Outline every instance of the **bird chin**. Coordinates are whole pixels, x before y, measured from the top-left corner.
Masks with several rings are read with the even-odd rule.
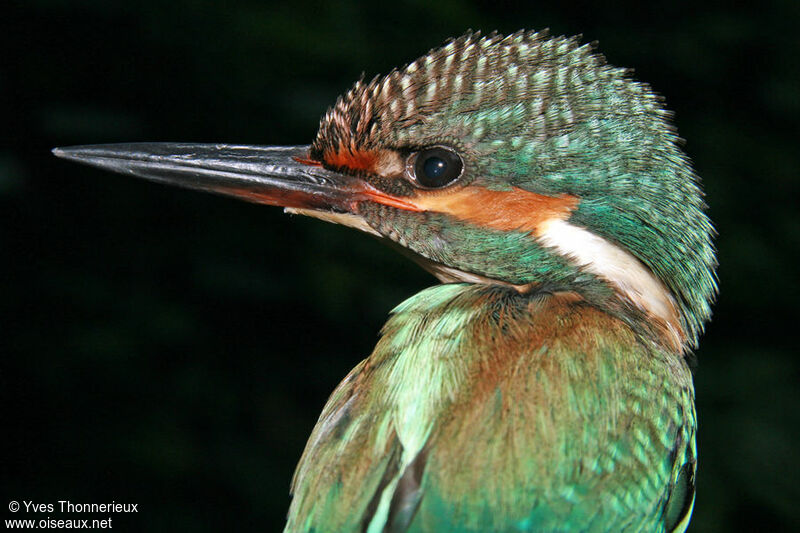
[[[285,208],[284,213],[302,215],[353,228],[383,239],[381,234],[373,228],[361,217],[356,214],[303,208]]]
[[[303,208],[285,208],[284,213],[302,215],[337,224],[357,229],[368,234],[378,238],[416,263],[443,283],[465,283],[489,285],[498,285],[512,288],[521,293],[527,293],[533,288],[529,285],[517,285],[468,272],[431,260],[396,243],[380,233],[367,223],[365,219],[356,214]]]

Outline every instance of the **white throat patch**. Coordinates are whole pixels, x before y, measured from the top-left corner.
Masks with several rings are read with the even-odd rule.
[[[674,298],[664,284],[638,259],[622,248],[588,230],[558,218],[554,218],[541,223],[535,236],[539,242],[563,255],[575,265],[607,281],[620,295],[661,325],[668,342],[677,350],[683,350],[685,338]],[[496,283],[507,285],[523,292],[526,286],[518,286],[494,280],[434,262],[416,254],[410,254],[413,259],[443,282]],[[378,237],[383,236],[357,215],[297,208],[286,208],[287,213],[304,215],[355,228]]]
[[[619,293],[651,317],[661,320],[665,324],[668,334],[675,345],[679,347],[683,345],[684,339],[675,301],[670,292],[641,261],[625,250],[588,230],[559,219],[553,219],[543,224],[537,237],[540,243],[554,249],[578,266],[610,283]]]

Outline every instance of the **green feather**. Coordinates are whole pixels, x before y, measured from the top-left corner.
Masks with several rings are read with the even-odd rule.
[[[324,117],[311,152],[319,157],[332,146],[383,147],[403,152],[437,144],[453,145],[463,157],[466,170],[460,181],[495,190],[507,190],[513,186],[544,195],[571,194],[581,199],[569,222],[617,244],[635,256],[667,286],[676,302],[688,347],[694,347],[711,312],[709,307],[717,292],[716,261],[712,240],[715,231],[707,217],[698,179],[679,146],[680,142],[662,101],[647,85],[633,80],[628,70],[607,65],[603,57],[574,38],[552,37],[533,32],[519,32],[509,36],[466,34],[406,66],[367,84],[359,82]],[[365,203],[360,213],[373,228],[429,260],[492,279],[518,284],[557,285],[576,278],[580,265],[572,265],[522,233],[508,234],[427,213],[417,213]],[[376,179],[375,185],[401,195],[410,193],[404,180]],[[616,303],[592,300],[614,313]],[[592,293],[600,292],[597,283],[581,283]]]
[[[443,285],[429,289],[398,305],[373,353],[342,382],[327,404],[302,457],[294,479],[287,531],[600,531],[661,532],[685,530],[693,507],[696,452],[692,377],[682,352],[696,345],[716,293],[713,233],[698,182],[659,96],[577,40],[522,31],[510,36],[468,34],[383,77],[357,84],[324,116],[310,155],[321,161],[330,149],[381,150],[401,158],[427,146],[448,145],[462,157],[464,173],[453,186],[493,190],[500,210],[504,192],[515,188],[545,196],[571,195],[578,202],[566,221],[631,254],[666,287],[677,308],[684,346],[662,342],[644,311],[619,295],[609,281],[525,231],[502,231],[442,212],[419,212],[368,202],[358,203],[357,214],[379,234],[405,247],[429,265],[443,266],[478,278],[483,283]],[[417,191],[403,175],[367,175],[363,178],[389,195],[414,197]],[[525,285],[520,294],[509,285]]]
[[[411,531],[665,531],[685,517],[693,491],[695,422],[690,371],[680,355],[666,353],[633,333],[627,325],[580,300],[549,294],[520,295],[511,289],[453,283],[428,289],[397,306],[373,354],[350,374],[331,397],[311,438],[296,473],[287,531],[382,531],[390,525]]]

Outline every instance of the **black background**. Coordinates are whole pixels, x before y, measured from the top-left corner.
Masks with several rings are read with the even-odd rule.
[[[48,149],[60,145],[148,140],[303,145],[312,139],[321,113],[365,71],[367,78],[409,61],[468,28],[505,32],[536,27],[595,40],[613,65],[631,67],[666,98],[705,187],[719,236],[721,295],[698,353],[696,378],[699,437],[698,494],[691,531],[786,531],[799,528],[800,363],[795,353],[798,252],[800,237],[798,214],[799,3],[793,0],[764,2],[749,9],[702,8],[678,2],[533,2],[399,1],[386,6],[353,2],[169,1],[34,1],[5,3],[0,22],[0,386],[2,393],[2,508],[6,518],[71,518],[57,513],[8,513],[8,500],[139,503],[138,515],[112,515],[114,529],[126,531],[278,530],[282,526],[294,464],[328,394],[349,369],[369,353],[389,309],[434,280],[391,250],[358,232],[252,205],[121,177],[54,159]]]

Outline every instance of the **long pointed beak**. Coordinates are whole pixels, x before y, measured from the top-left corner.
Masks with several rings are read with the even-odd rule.
[[[130,143],[66,147],[53,149],[53,154],[59,157],[125,174],[129,174],[158,182],[240,198],[248,201],[291,208],[354,213],[359,202],[372,201],[406,209],[412,206],[375,188],[363,179],[326,169],[316,162],[309,160],[309,146],[274,147],[179,143]]]

